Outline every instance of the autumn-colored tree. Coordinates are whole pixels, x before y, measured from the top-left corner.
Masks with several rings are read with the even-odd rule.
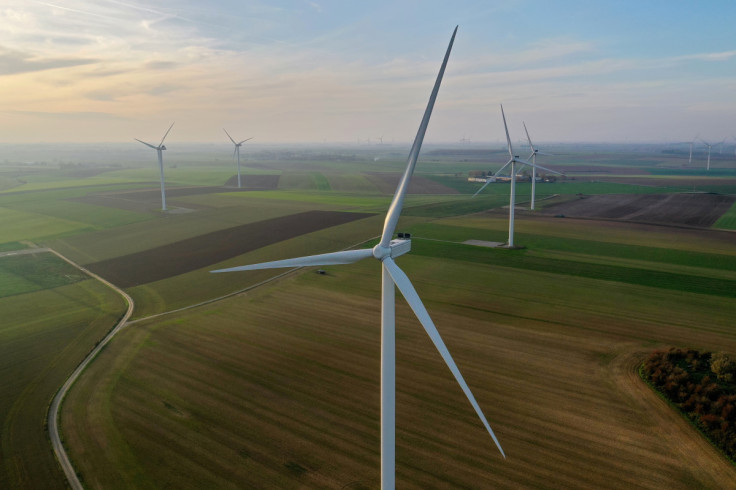
[[[736,367],[730,359],[729,355],[722,352],[712,354],[710,364],[711,370],[717,377],[720,381],[732,382],[734,379],[734,371],[736,371]]]

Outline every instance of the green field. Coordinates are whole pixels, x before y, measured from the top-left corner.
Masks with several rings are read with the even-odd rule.
[[[652,262],[645,251],[639,256],[630,251],[603,269],[596,261],[613,252],[589,250],[577,264],[594,272],[571,274],[563,269],[530,267],[509,257],[523,257],[524,251],[489,250],[464,245],[416,240],[413,253],[397,260],[413,282],[510,457],[503,461],[403,300],[398,302],[398,381],[397,482],[403,487],[566,487],[716,488],[736,481],[733,469],[707,445],[684,456],[680,451],[701,436],[650,417],[653,402],[636,391],[635,360],[660,345],[693,345],[699,348],[736,349],[736,336],[732,330],[733,299],[714,286],[697,292],[675,286],[686,274],[673,272],[669,281],[634,284],[628,280],[630,261],[648,265],[649,272],[681,266],[676,255],[671,261]],[[343,487],[353,481],[374,488],[378,475],[379,269],[374,260],[347,266],[328,267],[325,277],[307,271],[242,296],[187,312],[140,323],[122,334],[71,393],[63,422],[85,481],[92,487],[195,486]],[[448,235],[451,225],[413,224],[425,234]],[[629,240],[647,241],[647,233],[629,229]],[[688,465],[690,458],[709,458],[711,466]],[[502,255],[500,260],[486,260],[486,253]],[[560,465],[563,461],[577,461],[572,469]],[[538,254],[557,251],[539,247]],[[670,241],[679,235],[669,230]]]
[[[87,276],[72,266],[62,261],[57,257],[49,253],[40,253],[36,254],[28,254],[0,257],[0,298],[33,292],[40,290],[49,289],[73,283],[87,279]]]
[[[100,283],[87,279],[67,285],[53,285],[54,278],[47,276],[45,288],[0,298],[2,317],[0,324],[0,408],[2,455],[0,470],[0,488],[66,488],[63,474],[54,457],[45,427],[46,410],[53,396],[76,366],[123,313],[125,307],[121,298]],[[58,271],[66,269],[66,263],[47,252],[48,259],[56,263]],[[0,268],[10,258],[0,258]],[[65,276],[55,278],[60,283],[66,282]]]
[[[107,346],[74,387],[62,409],[62,434],[79,474],[88,488],[232,487],[237,488],[374,488],[378,482],[380,266],[374,261],[326,269],[326,276],[300,270],[237,296],[173,314],[154,316],[249,288],[283,272],[279,270],[212,275],[210,269],[373,245],[390,201],[385,174],[403,171],[405,152],[390,148],[347,150],[338,158],[321,149],[250,153],[244,174],[279,175],[278,189],[240,192],[217,188],[236,173],[229,155],[167,153],[166,179],[169,186],[209,186],[206,192],[169,198],[173,212],[161,213],[155,159],[103,168],[90,165],[0,167],[0,252],[46,245],[85,266],[214,232],[313,210],[376,213],[373,217],[297,236],[206,267],[131,288],[135,321]],[[460,193],[408,194],[398,230],[413,233],[412,253],[398,260],[415,285],[510,458],[503,461],[403,300],[397,300],[398,348],[397,481],[404,488],[611,488],[736,488],[736,472],[699,434],[680,424],[635,375],[638,359],[660,345],[735,351],[736,245],[731,232],[552,217],[526,212],[517,214],[516,243],[526,248],[510,250],[464,245],[463,240],[506,241],[509,186],[495,183],[471,199],[480,184],[467,182],[467,170],[495,168],[505,151],[424,153],[417,170],[424,179]],[[44,432],[44,410],[65,377],[120,316],[125,305],[114,293],[49,254],[0,257],[0,334],[4,385],[1,487],[64,487]],[[662,193],[708,186],[725,193],[736,192],[731,174],[724,169],[707,176],[681,168],[679,157],[587,151],[557,157],[557,164],[580,168],[573,179],[537,185],[539,205],[594,194]],[[736,229],[736,206],[720,218],[714,228]],[[529,201],[531,185],[519,184],[517,202]]]

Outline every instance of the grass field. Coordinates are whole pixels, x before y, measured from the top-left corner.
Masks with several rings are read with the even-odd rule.
[[[96,281],[84,280],[71,284],[0,298],[2,317],[0,324],[0,419],[2,423],[0,434],[2,453],[0,468],[0,488],[66,488],[63,474],[54,457],[45,427],[46,412],[51,399],[69,374],[124,311],[123,301],[113,292]],[[66,265],[53,255],[46,253],[50,260]],[[0,266],[10,258],[0,258]]]
[[[39,290],[48,289],[74,283],[88,278],[83,273],[49,253],[40,253],[36,254],[27,254],[12,256],[0,257],[0,298],[33,292]]]
[[[736,204],[734,204],[729,211],[728,211],[715,223],[713,227],[716,228],[736,230]]]
[[[497,250],[454,243],[469,240],[506,241],[508,185],[489,185],[479,197],[469,198],[479,187],[457,173],[493,167],[504,151],[424,154],[398,230],[414,233],[413,253],[398,260],[415,284],[510,458],[503,461],[408,308],[398,300],[399,356],[398,482],[401,487],[736,488],[736,471],[637,379],[634,368],[638,359],[660,345],[736,351],[736,336],[732,331],[736,285],[736,245],[730,232],[517,214],[517,241],[526,250]],[[132,323],[103,351],[63,404],[62,432],[74,462],[88,487],[374,488],[378,483],[379,266],[373,260],[329,269],[324,276],[302,270],[236,297],[187,311]],[[266,191],[219,191],[236,172],[228,156],[167,152],[166,179],[172,190],[172,213],[160,213],[155,157],[136,167],[24,166],[0,169],[0,251],[24,249],[30,241],[51,246],[83,265],[137,253],[226,229],[314,210],[380,213],[372,217],[280,241],[216,264],[220,267],[333,251],[376,237],[404,162],[404,150],[368,148],[336,158],[321,149],[249,155],[246,175],[271,176]],[[43,436],[43,408],[68,372],[125,308],[112,292],[55,262],[52,268],[14,256],[0,272],[0,334],[5,398],[0,404],[3,450],[1,487],[55,487],[62,478]],[[682,158],[644,153],[637,155],[593,150],[556,157],[575,179],[537,186],[537,198],[558,196],[540,204],[577,198],[577,194],[647,194],[706,188],[733,194],[732,174],[678,171]],[[282,271],[212,275],[209,266],[129,288],[137,319],[192,305],[258,284]],[[733,207],[714,226],[734,229]],[[517,201],[528,201],[530,184],[520,184]]]
[[[557,487],[721,488],[736,485],[736,471],[684,421],[670,420],[656,395],[641,390],[634,369],[638,358],[660,345],[685,345],[703,349],[736,350],[733,298],[709,291],[696,292],[663,284],[638,285],[625,280],[630,261],[648,265],[648,271],[682,267],[678,254],[659,262],[628,249],[617,256],[615,247],[597,251],[593,243],[581,252],[592,262],[576,261],[599,272],[572,275],[562,269],[542,270],[514,261],[482,261],[466,246],[447,243],[432,248],[417,239],[414,253],[398,260],[418,290],[508,454],[506,462],[499,455],[436,352],[404,303],[398,302],[398,384],[397,481],[401,487]],[[305,272],[253,292],[189,312],[131,325],[102,355],[71,393],[64,412],[65,435],[86,483],[92,487],[230,486],[237,487],[378,487],[379,266],[369,260],[351,266],[329,267],[326,277]],[[467,219],[458,219],[464,226],[413,224],[423,235],[445,236],[467,232]],[[647,232],[631,225],[622,241],[647,241]],[[538,253],[557,253],[553,234],[545,250],[544,236],[536,232]],[[588,224],[588,232],[619,235],[605,225]],[[700,237],[705,249],[720,249],[719,238]],[[680,230],[660,230],[661,239],[675,240]],[[579,233],[573,221],[569,230],[556,230],[559,235]]]

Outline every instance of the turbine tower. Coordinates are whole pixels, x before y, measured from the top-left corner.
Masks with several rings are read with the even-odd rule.
[[[162,211],[166,211],[165,188],[164,178],[163,163],[162,152],[167,149],[163,143],[166,137],[169,133],[174,124],[173,122],[172,124],[166,132],[163,137],[158,147],[135,138],[134,139],[147,146],[156,150],[157,151],[160,174],[161,200],[162,202]]]
[[[701,138],[701,142],[702,142],[706,145],[708,149],[707,158],[707,163],[706,170],[709,171],[710,169],[710,158],[712,146],[714,146],[714,145],[709,143],[702,139]]]
[[[237,156],[237,178],[238,188],[241,188],[241,181],[240,160],[240,148],[243,143],[249,140],[253,139],[253,137],[243,140],[237,143],[235,141],[224,128],[223,129],[230,140],[231,140],[235,147],[234,150],[233,157]]]
[[[539,168],[549,172],[556,172],[526,160],[520,159],[518,155],[514,155],[502,104],[501,109],[507,141],[508,151],[511,159],[497,171],[496,175],[502,172],[507,166],[511,165],[511,169],[510,174],[511,178],[510,187],[509,225],[509,236],[507,245],[509,249],[514,247],[515,190],[516,178],[516,168],[515,164],[518,163],[531,166],[533,168]],[[491,182],[490,178],[472,197],[476,196]]]
[[[535,209],[535,195],[536,173],[536,158],[537,154],[546,155],[551,155],[546,153],[541,152],[533,146],[532,142],[529,135],[527,128],[523,121],[523,124],[527,138],[531,151],[530,157],[527,160],[530,158],[533,165],[532,168],[531,202],[530,209],[533,210]],[[551,171],[560,175],[564,175],[563,173],[555,171]]]
[[[408,158],[407,165],[387,213],[380,242],[371,249],[352,250],[263,263],[213,271],[223,272],[277,268],[347,264],[371,257],[381,261],[382,269],[381,344],[381,481],[383,489],[395,489],[395,374],[396,370],[395,307],[395,288],[399,289],[447,365],[503,456],[504,452],[478,404],[448,350],[422,302],[409,279],[393,260],[411,250],[411,239],[392,239],[402,210],[404,200],[417,160],[457,31],[457,26],[453,33]]]
[[[699,136],[699,134],[698,133],[689,144],[689,159],[688,166],[691,166],[692,164],[693,145],[698,138]]]

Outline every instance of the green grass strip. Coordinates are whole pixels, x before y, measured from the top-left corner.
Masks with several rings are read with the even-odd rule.
[[[619,258],[723,270],[736,270],[736,255],[728,255],[651,247],[560,237],[515,233],[515,242],[523,244],[531,249],[550,250],[605,257],[614,257]],[[422,223],[413,225],[409,231],[416,236],[461,242],[470,239],[505,242],[508,236],[506,231],[480,230],[475,228],[448,226],[432,223]]]
[[[650,287],[725,297],[736,297],[736,280],[709,278],[669,272],[649,270],[631,267],[590,263],[561,259],[537,257],[524,250],[510,250],[479,247],[455,243],[421,240],[414,240],[412,246],[412,252],[416,255],[451,258],[457,260],[565,275],[612,281]]]

